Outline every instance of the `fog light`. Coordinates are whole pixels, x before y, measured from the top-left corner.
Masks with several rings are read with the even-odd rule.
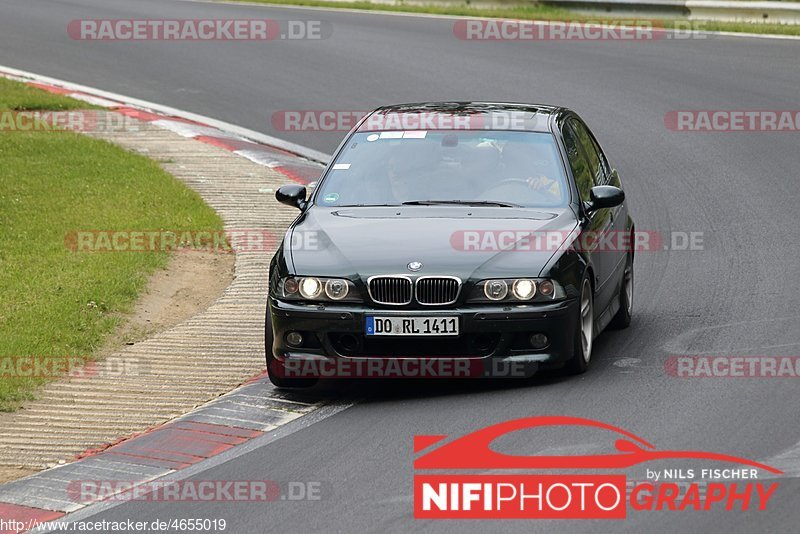
[[[531,345],[534,349],[539,350],[546,348],[549,344],[549,340],[547,336],[540,333],[531,335],[529,340]]]
[[[286,336],[286,341],[290,346],[297,347],[301,346],[303,342],[303,335],[298,332],[289,332]]]

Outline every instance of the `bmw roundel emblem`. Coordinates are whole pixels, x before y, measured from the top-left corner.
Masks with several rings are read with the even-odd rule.
[[[408,263],[407,267],[410,271],[415,272],[420,270],[423,266],[424,265],[420,262],[416,261],[411,261],[413,262]]]

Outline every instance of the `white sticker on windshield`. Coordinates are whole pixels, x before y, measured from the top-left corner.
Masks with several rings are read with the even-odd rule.
[[[347,170],[351,167],[351,163],[336,163],[338,164],[334,164],[333,169],[334,170]]]
[[[406,131],[404,132],[403,133],[403,138],[406,139],[423,139],[427,136],[427,131]]]
[[[383,139],[398,139],[402,138],[404,132],[400,131],[388,131],[386,132],[381,132],[380,134],[380,138]]]
[[[366,137],[367,141],[372,142],[377,140],[381,137],[377,134],[371,134],[367,138]]]

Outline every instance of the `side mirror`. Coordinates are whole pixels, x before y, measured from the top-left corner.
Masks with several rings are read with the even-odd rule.
[[[587,205],[587,211],[590,212],[605,208],[612,208],[621,205],[625,199],[625,195],[624,191],[617,187],[611,186],[598,186],[591,189],[590,193],[591,201]]]
[[[281,203],[297,208],[301,210],[305,208],[306,204],[306,198],[307,192],[304,186],[293,184],[281,186],[275,193],[276,200]]]

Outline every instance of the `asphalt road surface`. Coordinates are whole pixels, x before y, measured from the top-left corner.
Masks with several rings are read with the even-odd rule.
[[[553,531],[783,531],[795,529],[800,516],[797,478],[784,477],[766,512],[630,512],[625,522],[535,521],[471,522],[412,520],[412,438],[416,434],[462,435],[492,423],[530,415],[575,415],[619,425],[664,449],[706,450],[777,462],[791,474],[800,472],[800,459],[790,459],[800,439],[796,378],[687,379],[670,376],[664,369],[670,355],[800,355],[800,271],[797,215],[800,199],[798,133],[694,133],[669,131],[663,123],[666,112],[684,109],[798,109],[800,42],[740,37],[624,42],[466,42],[453,37],[453,20],[255,6],[216,5],[167,0],[4,0],[0,5],[0,64],[92,86],[210,116],[332,153],[343,133],[276,131],[270,122],[274,112],[295,109],[361,110],[388,103],[450,99],[539,102],[570,106],[587,120],[622,176],[639,231],[703,233],[704,249],[639,253],[636,263],[635,319],[628,331],[605,333],[597,340],[592,370],[581,378],[542,378],[524,383],[447,384],[435,381],[386,384],[347,383],[329,387],[331,401],[357,400],[353,407],[193,476],[197,479],[262,479],[323,482],[323,499],[258,505],[250,503],[128,503],[101,512],[93,519],[227,518],[230,532]],[[169,18],[250,18],[323,20],[334,30],[330,38],[320,41],[228,42],[221,43],[73,41],[65,30],[70,19]],[[566,454],[597,449],[600,438],[581,433],[535,434],[523,431],[503,438],[498,449],[519,454]],[[643,467],[628,474],[644,477]]]

